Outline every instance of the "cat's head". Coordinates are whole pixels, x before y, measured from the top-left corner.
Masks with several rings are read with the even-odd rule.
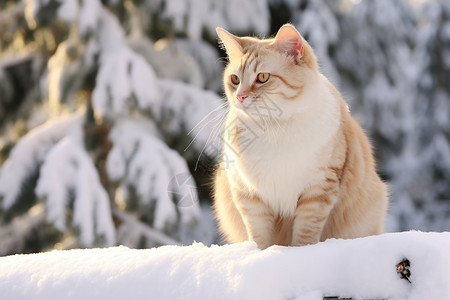
[[[221,28],[217,28],[217,33],[229,57],[229,62],[224,73],[224,88],[231,108],[248,115],[258,115],[282,119],[287,119],[304,109],[305,103],[301,103],[302,97],[306,92],[305,88],[312,79],[317,77],[318,71],[317,60],[311,47],[291,24],[286,24],[280,28],[275,38],[265,39],[259,39],[251,37],[237,37]]]

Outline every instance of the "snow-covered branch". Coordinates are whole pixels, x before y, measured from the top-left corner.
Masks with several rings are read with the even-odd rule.
[[[47,220],[63,233],[66,228],[66,210],[70,203],[69,191],[74,191],[73,214],[73,226],[80,229],[80,240],[83,245],[92,246],[96,235],[104,238],[103,245],[115,245],[115,233],[108,196],[100,182],[97,171],[91,159],[82,144],[81,125],[74,134],[66,137],[60,141],[49,151],[41,168],[41,172],[35,194],[46,199]]]
[[[185,0],[181,1],[175,0],[166,0],[161,16],[172,21],[175,30],[187,33],[190,38],[196,40],[201,40],[202,33],[206,32],[212,36],[215,36],[215,26],[225,27],[237,32],[245,31],[251,29],[258,34],[266,34],[269,28],[269,11],[265,0],[258,0],[250,2],[245,2],[238,0],[221,1],[221,0],[206,1],[196,0]],[[150,7],[155,4],[150,1],[146,5]]]
[[[177,82],[170,80],[162,79],[157,82],[162,98],[166,100],[162,104],[161,114],[156,117],[158,125],[166,136],[172,136],[180,132],[185,132],[186,140],[183,148],[189,145],[198,152],[206,149],[207,154],[218,155],[218,153],[211,153],[212,147],[208,147],[214,143],[215,152],[220,152],[221,147],[217,144],[222,132],[222,128],[225,117],[226,110],[225,108],[226,102],[214,93],[210,91],[205,91],[188,85],[181,82]],[[192,142],[191,146],[188,142]]]
[[[200,221],[200,211],[196,190],[192,191],[195,187],[195,181],[190,185],[176,185],[175,177],[180,174],[190,174],[186,161],[175,151],[169,148],[162,140],[155,136],[156,132],[152,123],[144,120],[123,119],[125,120],[116,120],[116,124],[111,132],[110,137],[114,145],[110,152],[107,162],[107,169],[109,177],[113,180],[121,182],[122,188],[127,196],[126,189],[133,187],[139,199],[141,209],[139,211],[144,215],[148,214],[154,215],[153,226],[158,229],[170,228],[176,224],[179,216],[183,225],[191,224]],[[190,200],[190,205],[180,205],[180,201],[187,196]],[[172,196],[169,191],[176,191]],[[129,201],[128,196],[124,200]],[[154,204],[154,212],[152,208]]]
[[[6,255],[13,252],[24,248],[24,242],[32,233],[35,228],[45,222],[44,204],[40,203],[32,207],[28,212],[21,216],[16,218],[7,226],[0,228],[0,256]]]
[[[8,159],[0,170],[0,196],[3,200],[0,208],[7,210],[17,203],[23,183],[34,170],[40,169],[40,174],[35,191],[38,196],[44,198],[46,202],[46,219],[59,230],[64,231],[66,227],[66,211],[73,201],[73,226],[80,230],[80,238],[83,245],[92,246],[96,236],[102,237],[104,245],[111,245],[115,244],[114,229],[111,216],[109,199],[99,180],[97,171],[91,159],[83,146],[82,132],[83,116],[78,113],[70,117],[55,119],[44,124],[31,131],[23,138],[19,142]],[[70,199],[70,191],[74,192],[75,199]]]
[[[130,48],[123,46],[119,50],[106,52],[103,58],[104,60],[100,68],[97,78],[97,84],[93,94],[93,102],[94,108],[99,116],[113,118],[119,115],[129,115],[131,110],[130,107],[133,102],[131,100],[136,100],[137,108],[142,110],[151,109],[155,114],[159,114],[159,92],[156,83],[156,77],[152,69],[145,61],[142,57],[135,53]]]
[[[180,243],[172,238],[152,228],[144,223],[139,221],[136,217],[124,211],[118,209],[114,209],[113,214],[116,218],[122,222],[121,227],[127,227],[126,231],[127,235],[132,234],[131,241],[129,236],[123,238],[124,241],[129,241],[130,244],[137,244],[137,240],[141,239],[143,237],[152,242],[161,245],[180,245]]]
[[[0,170],[0,190],[1,208],[5,210],[9,209],[15,202],[20,193],[22,184],[27,178],[43,161],[49,150],[56,143],[69,133],[75,126],[81,126],[82,116],[78,114],[70,117],[64,117],[52,120],[32,130],[24,137],[17,144],[12,151],[8,159],[2,166]]]

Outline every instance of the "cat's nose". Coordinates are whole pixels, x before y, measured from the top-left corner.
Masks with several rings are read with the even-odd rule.
[[[248,96],[243,94],[239,94],[241,95],[237,95],[237,99],[242,103]]]

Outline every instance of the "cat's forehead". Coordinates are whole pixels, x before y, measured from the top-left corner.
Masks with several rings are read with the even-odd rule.
[[[243,55],[234,58],[230,60],[229,68],[232,72],[245,73],[256,73],[262,71],[260,70],[268,71],[274,68],[276,60],[273,53],[269,50],[256,47],[243,53]]]

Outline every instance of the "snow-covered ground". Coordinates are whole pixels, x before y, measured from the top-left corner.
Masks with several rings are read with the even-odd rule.
[[[351,297],[357,299],[450,299],[450,233],[403,232],[351,240],[332,240],[306,247],[288,247],[274,246],[262,251],[252,242],[221,246],[207,247],[199,243],[188,246],[166,246],[145,250],[134,250],[124,247],[100,249],[59,251],[28,255],[19,255],[0,258],[0,299],[109,299],[315,299],[321,299],[325,296]],[[397,275],[396,265],[406,258],[410,261],[411,283]]]

